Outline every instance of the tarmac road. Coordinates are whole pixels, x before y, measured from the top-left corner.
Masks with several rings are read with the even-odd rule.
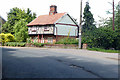
[[[1,80],[2,76],[2,47],[0,47],[0,80]]]
[[[1,77],[6,78],[102,78],[118,78],[118,54],[107,53],[92,51],[85,50],[69,49],[59,49],[41,48],[7,48],[5,47],[4,46],[2,56],[3,54],[2,60],[3,58],[3,76]]]

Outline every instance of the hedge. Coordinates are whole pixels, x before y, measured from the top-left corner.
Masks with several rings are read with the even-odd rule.
[[[37,47],[43,47],[45,45],[42,43],[33,43],[33,45],[35,45]]]
[[[3,45],[6,46],[10,46],[17,47],[15,46],[21,47],[25,47],[26,43],[27,42],[7,42]]]

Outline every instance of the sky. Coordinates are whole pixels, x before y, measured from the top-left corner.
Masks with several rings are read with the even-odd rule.
[[[31,8],[29,9],[33,11],[31,12],[35,12],[37,14],[37,18],[40,15],[44,15],[49,14],[50,5],[56,5],[57,7],[57,12],[60,13],[66,12],[70,14],[73,18],[77,19],[78,24],[79,23],[80,11],[80,1],[82,0],[2,0],[2,3],[0,3],[0,14],[6,21],[7,19],[7,14],[10,10],[11,9],[15,7],[22,8],[20,9],[24,9]],[[101,18],[105,18],[113,15],[108,14],[110,15],[108,15],[107,16],[106,11],[111,10],[112,10],[112,5],[109,3],[112,3],[113,0],[83,0],[82,13],[84,10],[84,8],[87,1],[89,1],[89,4],[91,8],[90,11],[91,11],[96,22],[98,22],[100,18],[97,16],[103,17]],[[115,4],[119,4],[118,3],[120,0],[115,0]]]

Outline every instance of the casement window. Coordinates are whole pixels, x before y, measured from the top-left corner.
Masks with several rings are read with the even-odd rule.
[[[36,32],[36,27],[32,27],[32,32]]]
[[[48,43],[53,43],[53,37],[48,37]]]
[[[44,27],[44,31],[49,31],[49,28],[48,27]]]

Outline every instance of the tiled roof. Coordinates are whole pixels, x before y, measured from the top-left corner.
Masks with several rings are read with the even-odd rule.
[[[27,26],[40,25],[44,25],[53,24],[65,14],[66,13],[57,13],[54,15],[42,15],[38,17],[28,24]]]

